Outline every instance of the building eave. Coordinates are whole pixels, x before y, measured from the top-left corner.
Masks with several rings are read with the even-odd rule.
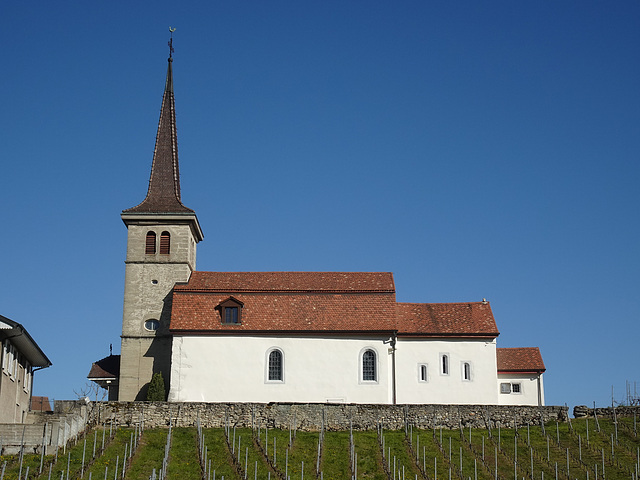
[[[193,235],[197,242],[203,241],[204,236],[197,217],[195,213],[183,212],[154,213],[144,212],[135,212],[123,211],[120,216],[126,226],[133,225],[148,225],[150,226],[169,222],[174,223],[190,225]]]

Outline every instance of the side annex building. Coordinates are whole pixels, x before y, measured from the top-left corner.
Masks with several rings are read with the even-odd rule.
[[[121,217],[128,230],[121,352],[118,372],[110,372],[109,380],[120,401],[144,400],[153,373],[162,373],[171,402],[333,402],[387,404],[445,404],[544,405],[543,375],[545,367],[538,348],[497,348],[499,332],[489,302],[437,303],[397,303],[394,280],[390,272],[208,272],[196,270],[196,245],[205,238],[195,212],[181,203],[172,62],[170,55],[147,196],[139,205],[123,211]]]

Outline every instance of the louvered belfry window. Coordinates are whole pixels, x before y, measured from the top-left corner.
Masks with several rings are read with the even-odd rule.
[[[145,254],[155,254],[156,252],[156,236],[155,232],[151,231],[149,231],[146,236]]]
[[[160,242],[160,254],[167,255],[171,254],[170,253],[170,233],[166,231],[163,231],[161,235]]]

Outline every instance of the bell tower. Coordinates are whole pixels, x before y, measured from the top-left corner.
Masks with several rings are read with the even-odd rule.
[[[196,244],[204,238],[195,212],[183,205],[181,201],[172,66],[173,40],[169,40],[170,54],[147,196],[139,205],[122,211],[121,217],[128,230],[127,250],[125,265],[125,280],[119,387],[119,401],[145,400],[148,385],[154,373],[162,373],[165,383],[165,388],[169,388],[172,339],[169,330],[171,307],[171,292],[176,282],[187,282],[196,267]]]

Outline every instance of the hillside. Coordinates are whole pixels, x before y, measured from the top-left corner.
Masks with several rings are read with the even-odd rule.
[[[215,479],[219,480],[324,478],[329,479],[439,479],[478,480],[526,478],[532,479],[633,480],[638,478],[640,446],[635,418],[601,419],[597,420],[582,418],[570,422],[506,429],[419,430],[411,427],[401,430],[303,432],[294,430],[234,428],[184,428],[158,429],[117,428],[108,423],[88,432],[73,445],[50,456],[31,454],[1,457],[2,467],[1,479],[127,479],[146,480],[153,477],[184,480]]]

